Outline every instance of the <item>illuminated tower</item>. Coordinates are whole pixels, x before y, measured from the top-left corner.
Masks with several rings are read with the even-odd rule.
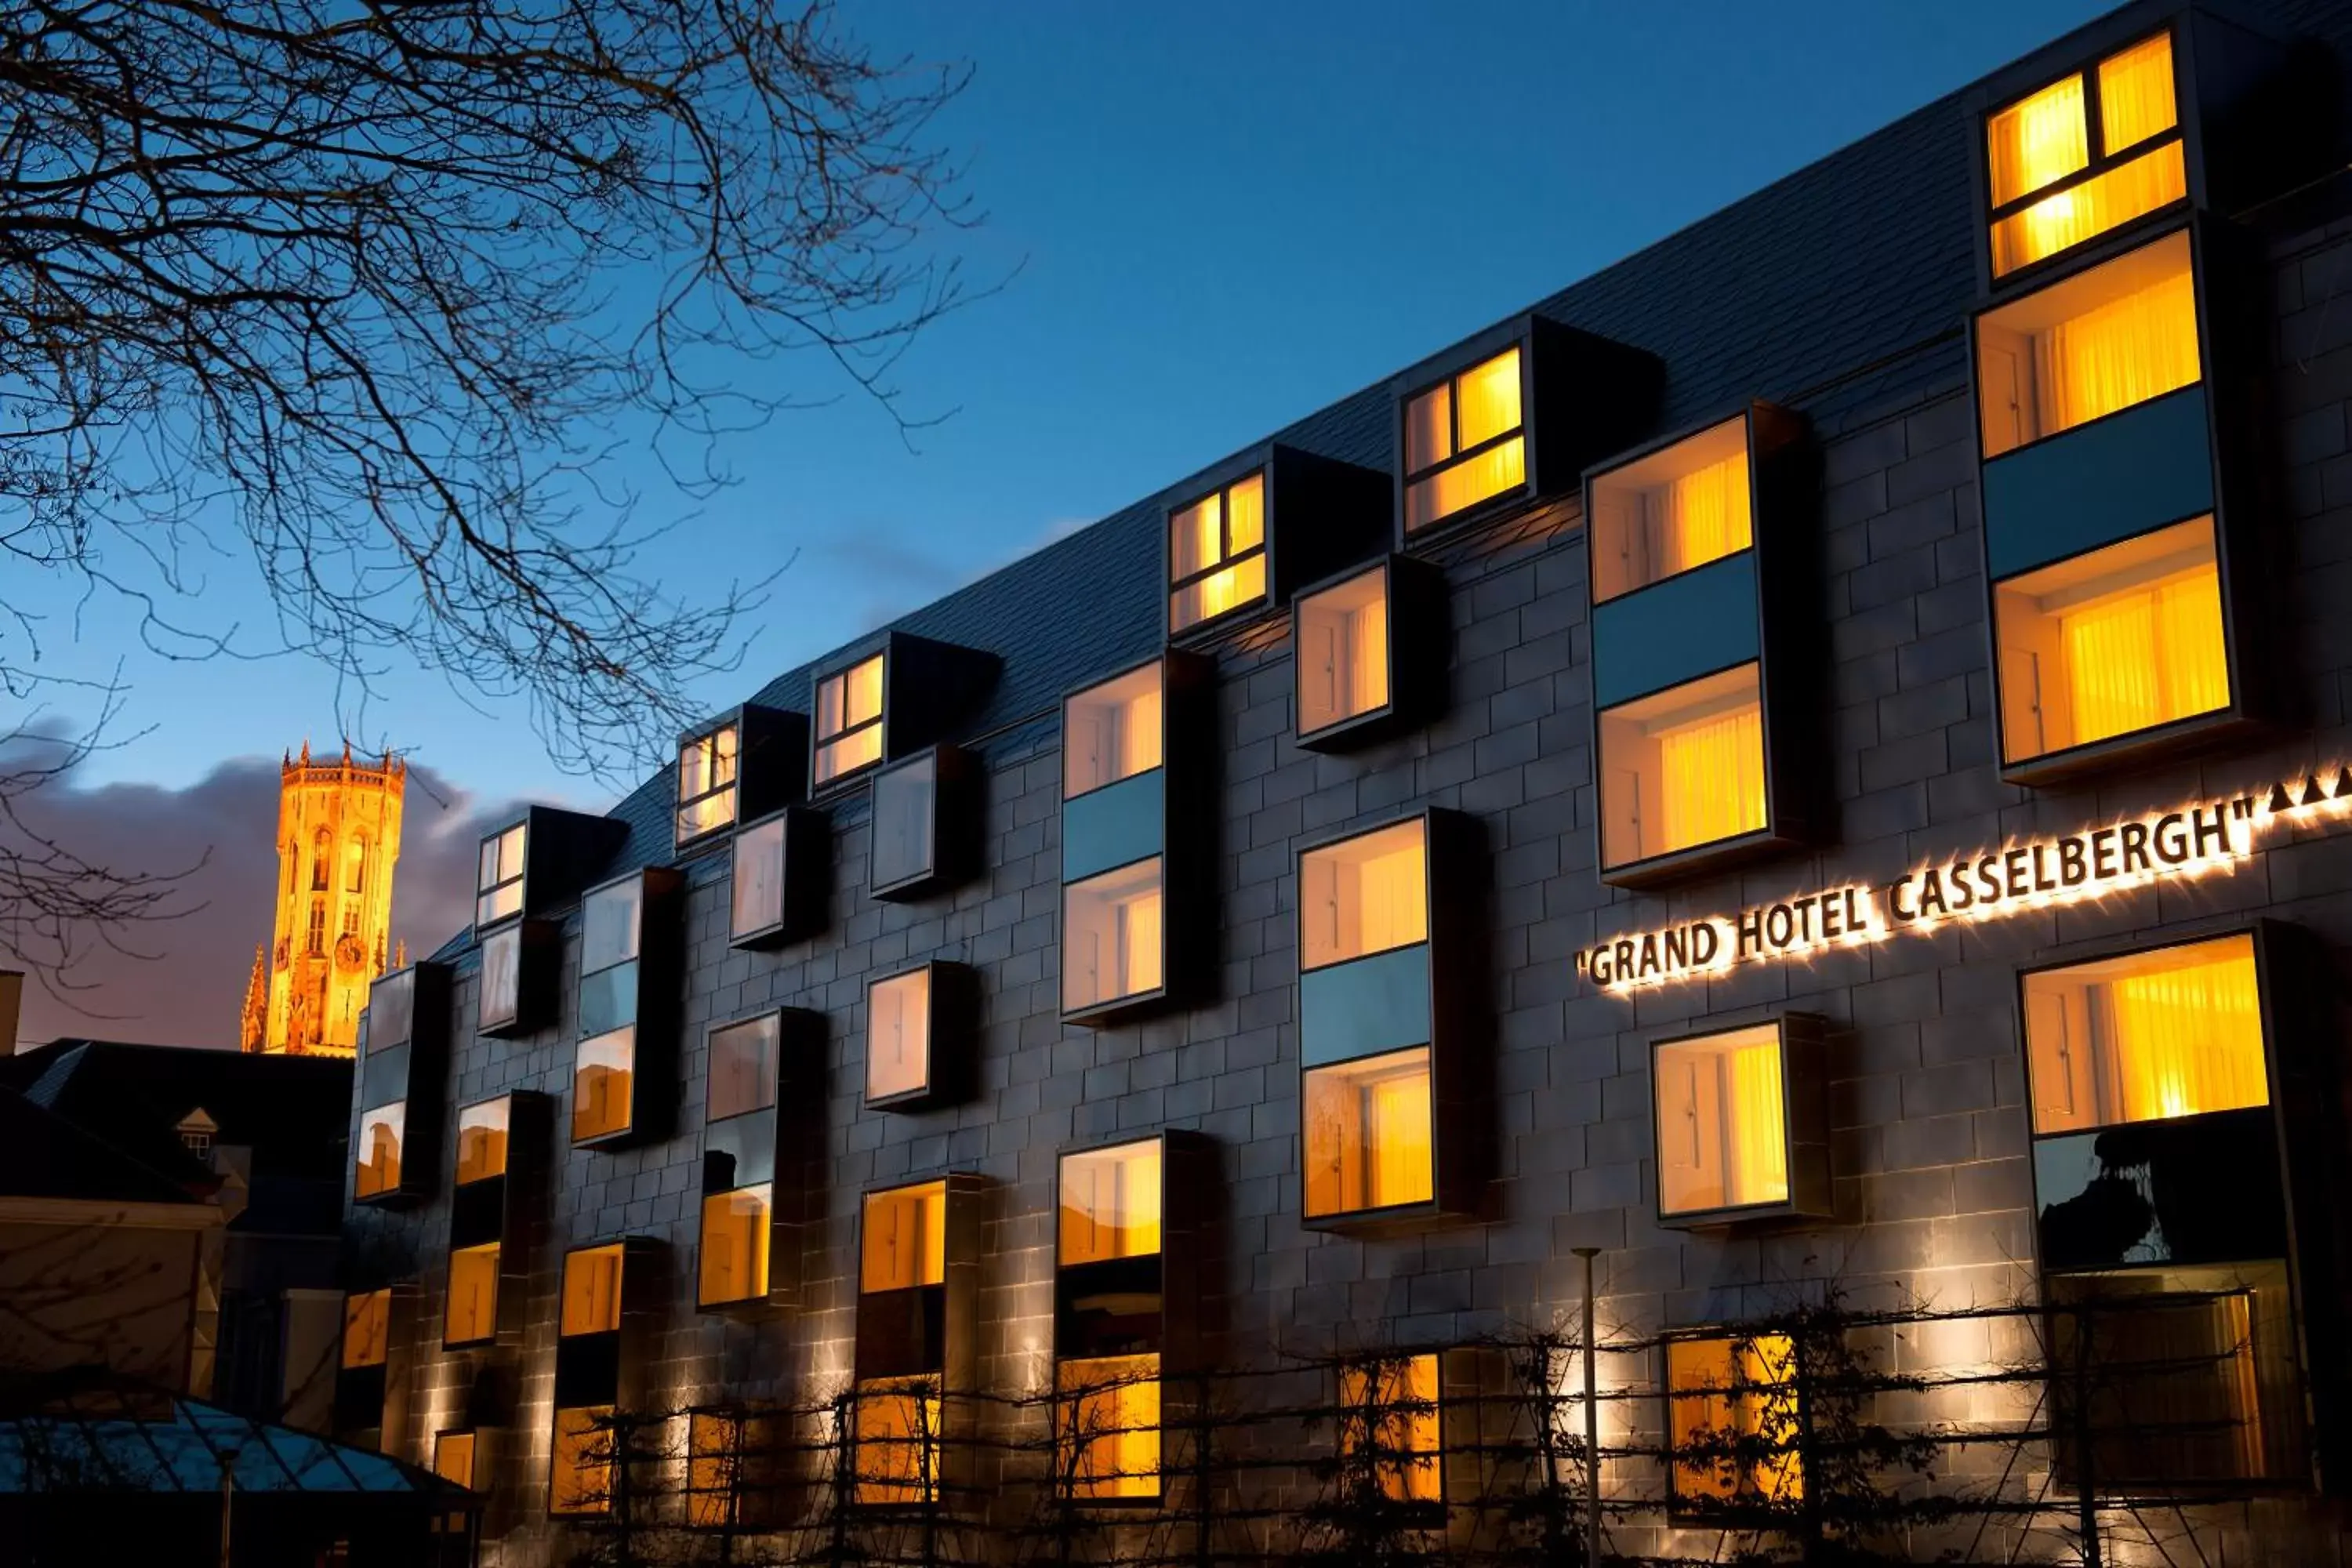
[[[273,943],[257,957],[241,1022],[242,1048],[252,1052],[350,1054],[355,1046],[357,1023],[372,982],[386,971],[388,952],[393,874],[399,848],[405,763],[389,755],[375,763],[354,760],[347,742],[340,760],[312,760],[307,742],[299,756],[283,763],[277,841],[280,858]]]

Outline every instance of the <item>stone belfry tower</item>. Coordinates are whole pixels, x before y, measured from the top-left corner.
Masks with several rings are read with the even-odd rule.
[[[388,952],[394,870],[399,850],[405,765],[396,757],[355,762],[347,742],[339,760],[313,758],[306,742],[299,756],[283,761],[278,839],[279,858],[273,942],[257,956],[242,1018],[241,1043],[247,1052],[350,1055],[371,984],[405,955]]]

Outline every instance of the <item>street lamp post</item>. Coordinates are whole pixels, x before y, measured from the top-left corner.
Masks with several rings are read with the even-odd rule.
[[[1571,1250],[1583,1263],[1583,1292],[1581,1320],[1585,1442],[1585,1473],[1587,1489],[1586,1568],[1599,1568],[1601,1551],[1600,1452],[1598,1439],[1596,1341],[1593,1261],[1601,1249],[1595,1247],[1577,1247]]]

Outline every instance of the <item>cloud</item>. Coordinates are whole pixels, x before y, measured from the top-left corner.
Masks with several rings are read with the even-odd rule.
[[[236,757],[184,789],[120,783],[81,787],[70,773],[46,784],[19,804],[28,826],[85,858],[125,871],[177,869],[208,856],[180,889],[185,917],[132,927],[121,939],[129,954],[100,946],[74,972],[75,982],[94,986],[62,1003],[28,978],[17,1038],[26,1046],[62,1037],[87,1037],[194,1047],[234,1047],[255,950],[272,937],[279,765],[277,759]],[[478,837],[513,805],[481,801],[426,768],[413,766],[404,795],[402,845],[394,879],[393,934],[406,942],[412,958],[426,955],[468,921]],[[0,951],[0,967],[18,966]]]

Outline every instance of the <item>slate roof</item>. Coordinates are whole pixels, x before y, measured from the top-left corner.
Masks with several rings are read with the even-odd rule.
[[[174,1179],[142,1163],[64,1118],[7,1089],[0,1087],[0,1197],[28,1197],[118,1203],[195,1204],[202,1200]]]
[[[1964,325],[1976,299],[1976,213],[1970,187],[1970,84],[1533,304],[1532,312],[1654,353],[1666,368],[1660,435],[1764,397],[1802,412],[1827,437],[1938,392],[1966,386]],[[1063,692],[1152,654],[1161,643],[1160,531],[1165,507],[1186,492],[1190,477],[892,623],[887,627],[995,652],[1003,675],[964,733],[1006,740],[1051,717]],[[1291,423],[1265,438],[1385,471],[1391,466],[1393,395],[1386,379]],[[2336,0],[2226,0],[2213,6],[2274,37],[2316,38],[2339,57],[2352,56],[2352,8]],[[669,858],[672,768],[664,768],[613,810],[632,830],[603,876]],[[747,700],[808,712],[813,671],[839,657],[838,651],[773,678]],[[472,945],[462,931],[436,957],[460,959]],[[853,817],[866,809],[859,795],[834,808]]]

